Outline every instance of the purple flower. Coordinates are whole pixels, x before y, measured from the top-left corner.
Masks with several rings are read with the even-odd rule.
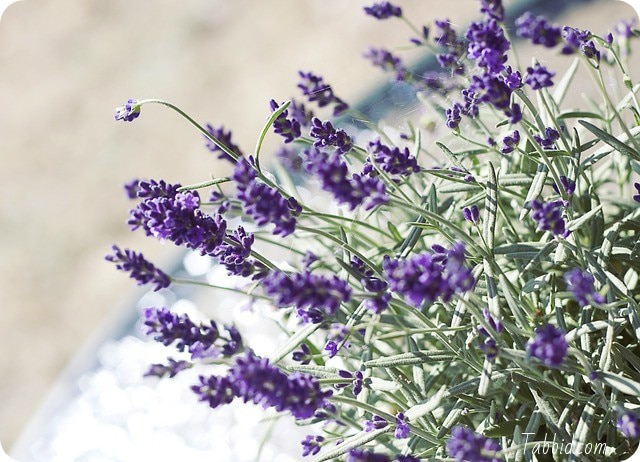
[[[125,121],[130,122],[137,118],[140,114],[140,110],[141,106],[137,100],[129,99],[126,104],[115,109],[115,115],[114,117],[116,121],[121,120]]]
[[[509,89],[514,90],[521,88],[523,86],[521,73],[518,71],[513,71],[511,66],[506,66],[505,69],[504,81]]]
[[[227,270],[229,275],[236,275],[246,277],[253,275],[253,279],[258,279],[264,276],[266,268],[263,264],[250,258],[252,246],[254,242],[254,235],[246,232],[241,225],[231,235],[227,235],[226,242],[221,243],[212,253],[213,257],[217,258],[220,264],[224,265]]]
[[[560,139],[560,135],[558,131],[550,127],[546,127],[543,136],[536,134],[533,135],[534,140],[540,144],[544,149],[555,149],[555,142]]]
[[[304,104],[298,102],[292,98],[291,103],[287,110],[289,111],[292,119],[297,121],[300,125],[306,127],[310,126],[312,120],[314,116],[313,112],[311,110],[307,110]]]
[[[131,278],[136,280],[139,286],[151,283],[155,284],[155,291],[168,287],[171,282],[170,277],[147,260],[144,257],[141,253],[137,253],[128,249],[122,251],[117,245],[112,246],[113,253],[105,257],[106,260],[115,263],[117,269],[125,272],[129,272]]]
[[[640,437],[640,424],[638,418],[636,414],[630,411],[626,411],[618,417],[616,424],[618,429],[626,438],[631,439],[635,439]]]
[[[540,231],[551,231],[554,235],[564,237],[568,236],[569,232],[565,229],[566,224],[562,215],[562,210],[566,203],[562,200],[557,200],[546,202],[542,202],[536,199],[536,200],[531,201],[532,218],[537,224],[537,229]]]
[[[334,146],[338,154],[344,154],[350,151],[353,147],[353,143],[351,139],[345,131],[341,129],[335,129],[330,121],[326,121],[324,122],[317,118],[313,118],[310,132],[310,136],[316,139],[314,146],[318,148],[323,147]]]
[[[502,141],[503,145],[501,148],[501,153],[506,154],[513,152],[518,145],[520,141],[520,134],[518,130],[514,130],[512,134],[504,137]]]
[[[574,53],[581,48],[581,46],[587,42],[592,36],[591,32],[587,30],[582,30],[567,26],[562,28],[562,36],[566,44],[562,48],[561,52],[568,55]]]
[[[288,114],[288,110],[285,110],[276,118],[273,124],[274,132],[282,136],[285,143],[290,143],[301,136],[301,125],[295,118],[289,119],[287,118]],[[276,111],[280,106],[273,98],[270,102],[270,107],[272,111]]]
[[[187,349],[191,352],[195,348],[201,354],[205,350],[210,350],[211,356],[219,356],[220,352],[216,345],[214,345],[219,338],[219,330],[215,323],[211,320],[208,324],[202,323],[198,326],[185,314],[179,315],[164,308],[148,308],[143,311],[143,333],[162,343],[167,346],[175,343],[176,348],[180,351]],[[205,357],[201,355],[196,355],[196,357]]]
[[[380,2],[368,7],[364,7],[365,14],[372,16],[377,19],[380,20],[386,19],[392,17],[402,17],[402,12],[401,8],[392,4],[388,2]]]
[[[550,324],[536,329],[534,338],[529,341],[527,345],[527,354],[538,359],[545,365],[549,367],[559,367],[565,359],[567,352],[569,346],[565,338],[565,334],[561,329],[557,328]]]
[[[562,175],[560,178],[560,184],[566,194],[570,196],[575,192],[576,186],[576,182],[567,178],[566,176]],[[554,183],[552,186],[556,193],[560,194],[560,190],[557,184]]]
[[[499,335],[503,330],[503,325],[500,320],[495,319],[491,314],[488,309],[484,308],[483,311],[483,317],[495,332]],[[485,336],[490,336],[489,332],[481,326],[479,329],[479,333]]]
[[[324,437],[321,436],[307,435],[301,443],[303,447],[303,451],[302,456],[305,457],[309,455],[316,455],[321,449],[321,444],[324,440]]]
[[[488,360],[492,361],[498,356],[499,352],[499,348],[496,342],[493,338],[487,338],[480,346],[480,348],[486,356]]]
[[[231,131],[225,131],[224,126],[215,127],[208,123],[205,125],[206,131],[239,157],[243,157],[245,155],[242,151],[232,140],[232,135]],[[205,139],[205,145],[208,150],[218,155],[218,159],[225,159],[231,161],[235,161],[215,143],[205,136],[203,135]]]
[[[350,450],[347,457],[346,462],[390,462],[388,456],[381,454],[377,454],[371,451],[364,450],[364,449],[355,448]]]
[[[369,153],[374,162],[384,171],[390,175],[401,176],[406,176],[412,173],[420,172],[420,168],[417,163],[415,156],[411,155],[408,148],[401,149],[397,147],[391,148],[383,144],[379,138],[369,143]],[[367,164],[372,166],[367,158]],[[365,165],[365,170],[368,168]]]
[[[564,278],[568,288],[573,294],[580,306],[584,307],[593,302],[599,304],[604,303],[605,300],[603,296],[596,291],[594,287],[594,277],[589,272],[583,271],[578,268],[575,268],[565,273]]]
[[[504,69],[504,63],[507,59],[506,53],[510,48],[510,43],[504,35],[504,31],[495,19],[489,19],[484,21],[472,23],[466,33],[466,37],[469,41],[468,52],[468,57],[476,62],[481,68],[485,68],[489,74],[494,75],[500,72]]]
[[[408,438],[410,433],[410,429],[403,413],[399,412],[396,416],[396,428],[394,434],[396,439],[403,439]]]
[[[322,391],[317,379],[310,375],[297,372],[290,375],[286,374],[276,367],[270,364],[268,359],[259,357],[249,350],[244,356],[236,358],[235,365],[231,367],[227,376],[233,388],[234,395],[246,402],[250,401],[261,405],[265,408],[271,407],[280,412],[289,410],[296,419],[303,419],[312,417],[316,411],[322,407],[332,391]]]
[[[143,228],[146,234],[162,240],[170,240],[175,244],[198,250],[203,254],[211,254],[222,241],[226,230],[226,221],[219,215],[212,217],[203,213],[199,208],[200,199],[198,193],[194,191],[178,192],[179,185],[167,185],[164,181],[156,182],[152,180],[148,182],[139,182],[138,197],[144,199],[130,213],[128,223],[132,230]]]
[[[446,126],[452,130],[458,128],[459,125],[462,119],[461,114],[462,107],[459,103],[455,103],[451,108],[445,110],[446,118]]]
[[[372,420],[366,420],[364,427],[365,432],[369,432],[378,429],[384,428],[388,426],[388,422],[383,418],[377,415],[373,415]]]
[[[640,183],[636,182],[635,181],[634,186],[637,192],[637,194],[633,196],[633,198],[635,201],[640,203]]]
[[[549,71],[543,66],[537,63],[532,67],[527,67],[527,73],[524,79],[525,83],[530,86],[534,90],[538,90],[547,87],[553,86],[552,77],[556,74]]]
[[[298,362],[304,365],[309,364],[312,358],[311,351],[307,344],[303,343],[300,346],[300,350],[292,351],[292,357],[293,361]]]
[[[477,205],[473,205],[472,207],[464,207],[462,211],[463,216],[465,220],[470,222],[473,223],[477,223],[479,219],[479,209]]]
[[[486,73],[481,76],[475,75],[472,78],[470,89],[474,91],[477,96],[479,102],[484,102],[489,103],[499,109],[504,110],[508,109],[510,105],[512,91],[507,85],[501,76]]]
[[[535,44],[539,44],[552,49],[562,41],[562,37],[560,28],[548,22],[546,18],[542,16],[535,16],[530,12],[526,12],[515,21],[516,29],[516,33],[519,37],[530,39]]]
[[[352,391],[353,395],[356,396],[360,394],[363,388],[364,382],[364,377],[362,372],[361,371],[357,371],[353,374],[354,378],[354,379],[352,383],[353,388]]]
[[[494,19],[500,22],[504,22],[505,18],[505,12],[504,8],[502,4],[502,0],[481,0],[481,12],[490,18]]]
[[[351,296],[351,290],[347,282],[335,276],[328,278],[324,276],[313,274],[307,271],[288,275],[280,271],[272,271],[262,281],[262,285],[267,296],[272,297],[274,304],[280,308],[294,306],[303,322],[320,323],[326,318],[334,315],[341,303],[348,302]]]
[[[320,108],[333,104],[334,106],[333,115],[337,116],[348,109],[348,105],[344,101],[337,97],[335,95],[330,85],[324,82],[323,78],[310,72],[299,71],[300,81],[297,86],[301,89],[303,95],[307,97],[309,102],[316,102]]]
[[[383,262],[383,270],[391,290],[402,295],[406,301],[416,307],[420,306],[423,302],[432,303],[439,297],[446,302],[450,300],[454,293],[464,293],[471,289],[475,282],[471,271],[464,266],[464,244],[455,242],[449,250],[442,248],[442,252],[425,252],[412,256],[405,260],[390,259],[387,255]]]
[[[398,462],[420,462],[420,459],[415,456],[411,455],[405,455],[407,456],[399,455],[398,455],[395,460]]]
[[[458,425],[452,429],[451,436],[446,442],[447,453],[458,462],[497,462],[500,460],[495,454],[502,449],[495,440],[487,438],[480,434],[474,432],[470,429],[466,427]]]
[[[385,71],[395,72],[397,81],[401,81],[405,80],[407,74],[407,70],[401,60],[386,49],[371,48],[362,55],[367,59],[375,66],[380,68]]]
[[[298,172],[302,170],[302,160],[297,149],[285,145],[280,147],[275,153],[281,164],[289,171]]]
[[[235,180],[237,188],[237,198],[242,202],[245,213],[253,219],[255,224],[261,227],[270,224],[274,225],[273,234],[283,236],[291,234],[295,230],[296,218],[301,213],[301,208],[293,197],[286,199],[276,190],[257,180],[257,175],[255,170],[247,160],[241,160],[236,164],[232,178]]]
[[[467,52],[468,47],[465,41],[461,40],[455,31],[452,27],[451,22],[448,20],[436,20],[435,24],[437,31],[434,37],[435,44],[443,49],[443,53],[437,55],[436,57],[442,68],[451,69],[454,74],[461,75],[465,74],[465,68],[462,59]]]
[[[222,405],[231,403],[237,395],[237,391],[235,385],[230,377],[222,376],[208,376],[210,377],[199,376],[200,383],[191,387],[191,390],[198,395],[200,401],[206,401],[211,408],[216,408]]]
[[[128,198],[133,200],[137,198],[139,187],[140,180],[136,179],[135,179],[124,185],[125,192]]]
[[[367,210],[383,203],[388,200],[384,183],[377,178],[373,178],[366,175],[358,174],[350,175],[346,164],[337,152],[329,154],[314,148],[306,150],[302,153],[306,170],[319,178],[322,185],[322,189],[332,194],[339,204],[347,204],[351,210],[362,204]]]
[[[168,364],[152,364],[144,376],[153,376],[158,378],[162,378],[167,377],[172,378],[180,372],[189,368],[193,366],[191,362],[182,360],[177,361],[172,358],[168,358]]]
[[[521,121],[522,119],[522,111],[520,105],[516,103],[514,103],[510,108],[505,110],[505,114],[508,118],[509,123],[511,124],[515,124]]]

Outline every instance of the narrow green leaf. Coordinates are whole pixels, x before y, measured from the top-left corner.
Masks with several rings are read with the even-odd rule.
[[[635,396],[640,396],[640,383],[639,383],[621,375],[614,374],[609,372],[599,371],[598,376],[605,384],[620,392],[624,394]]]
[[[571,66],[563,76],[556,86],[553,95],[553,99],[557,105],[561,105],[568,91],[575,76],[580,62],[580,58],[575,58]]]
[[[640,154],[636,150],[619,139],[596,126],[586,121],[580,120],[579,123],[605,143],[624,154],[628,155],[637,161],[640,161]]]
[[[543,164],[539,164],[536,174],[530,187],[523,207],[518,220],[524,220],[528,214],[530,209],[529,203],[538,197],[544,188],[548,173],[547,167]]]
[[[485,208],[483,224],[483,236],[489,252],[492,256],[494,247],[498,200],[498,193],[497,180],[495,170],[491,162],[488,162],[488,175],[486,187]]]
[[[256,145],[255,152],[256,164],[258,161],[264,139],[267,133],[277,118],[288,108],[292,101],[286,101],[273,112],[267,121],[261,132]]]
[[[404,353],[367,361],[363,365],[368,368],[379,367],[392,367],[406,365],[412,365],[426,363],[431,363],[443,361],[449,361],[457,357],[455,354],[449,351],[428,350]]]
[[[291,336],[288,340],[271,358],[271,362],[275,364],[282,360],[286,356],[291,352],[301,343],[321,327],[320,323],[316,324],[309,324],[304,327]]]
[[[329,450],[321,452],[312,462],[323,462],[332,460],[346,453],[350,450],[364,445],[369,442],[374,440],[381,435],[390,431],[394,427],[387,427],[380,429],[376,429],[369,432],[362,432],[346,439],[341,443],[335,446],[330,446]]]

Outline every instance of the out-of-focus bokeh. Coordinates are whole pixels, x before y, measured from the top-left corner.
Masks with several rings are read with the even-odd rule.
[[[0,353],[0,440],[9,448],[55,378],[73,356],[109,318],[130,307],[134,284],[102,259],[113,242],[142,251],[160,266],[171,267],[176,251],[128,231],[125,222],[130,205],[122,192],[122,183],[133,178],[163,178],[170,182],[193,183],[223,174],[229,169],[204,148],[202,136],[174,113],[159,106],[144,106],[142,116],[130,124],[113,122],[113,108],[132,98],[158,97],[176,103],[196,119],[233,129],[235,142],[250,152],[269,113],[268,99],[284,100],[296,94],[297,69],[312,70],[324,76],[340,97],[355,102],[368,95],[374,86],[390,79],[360,57],[368,45],[403,48],[413,33],[399,20],[379,22],[362,14],[362,7],[373,1],[349,0],[271,0],[267,2],[244,0],[157,0],[152,2],[123,0],[24,0],[9,7],[0,21],[0,185]],[[417,24],[428,24],[437,18],[450,17],[461,26],[477,15],[477,0],[398,2]],[[616,21],[634,14],[629,6],[609,0],[588,1],[572,12],[571,23],[605,34]],[[269,147],[274,148],[279,140],[270,135]]]

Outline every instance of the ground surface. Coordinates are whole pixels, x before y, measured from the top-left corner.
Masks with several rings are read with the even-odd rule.
[[[400,21],[379,23],[361,14],[361,6],[371,2],[330,0],[272,0],[268,2],[241,0],[158,0],[153,2],[120,0],[26,0],[10,6],[0,22],[0,185],[0,297],[0,439],[9,447],[61,369],[109,315],[125,306],[133,284],[101,259],[113,242],[145,251],[155,262],[171,262],[172,250],[129,233],[124,223],[129,206],[120,185],[133,177],[160,178],[186,184],[205,180],[229,167],[215,162],[191,127],[163,108],[150,106],[134,124],[113,123],[111,109],[129,98],[160,97],[180,105],[197,119],[231,127],[238,143],[249,151],[268,113],[267,102],[272,97],[283,100],[295,94],[296,71],[303,68],[323,74],[341,96],[355,102],[368,93],[372,74],[379,83],[386,79],[359,57],[367,45],[405,45],[411,33]],[[418,24],[449,16],[462,25],[475,15],[475,0],[399,2]],[[631,14],[629,7],[606,0],[593,2],[578,12],[579,24],[603,32],[620,17]]]

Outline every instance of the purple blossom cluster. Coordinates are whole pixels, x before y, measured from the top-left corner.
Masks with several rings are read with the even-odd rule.
[[[153,236],[162,240],[168,240],[179,246],[183,245],[189,248],[198,250],[203,254],[211,254],[221,243],[225,235],[226,227],[226,222],[221,215],[211,216],[204,213],[199,209],[200,199],[198,193],[194,191],[178,192],[179,186],[168,184],[161,180],[157,182],[152,180],[148,182],[140,182],[138,186],[138,197],[143,200],[131,211],[128,223],[133,231],[141,227],[148,236]]]
[[[481,12],[488,17],[495,20],[499,22],[504,22],[505,18],[505,10],[502,4],[502,0],[480,0],[481,4]]]
[[[455,426],[451,432],[451,436],[447,441],[446,446],[448,455],[457,461],[456,462],[497,462],[501,459],[497,457],[496,453],[501,450],[500,446],[495,440],[487,438],[479,434],[464,426]]]
[[[213,257],[217,258],[219,263],[223,265],[227,270],[229,275],[235,275],[245,277],[253,276],[253,279],[259,279],[265,275],[266,267],[261,263],[251,258],[251,251],[255,238],[253,234],[249,233],[240,225],[232,234],[228,234],[225,241],[218,246],[212,253]]]
[[[293,116],[290,120],[288,117],[289,113],[286,109],[276,118],[273,124],[274,133],[281,135],[284,139],[284,143],[290,143],[301,136],[301,123]],[[280,106],[273,98],[270,102],[271,111],[276,111]]]
[[[633,197],[633,200],[639,203],[640,203],[640,183],[636,182],[634,184],[637,194],[636,193]]]
[[[105,257],[106,260],[115,263],[117,269],[125,272],[129,272],[131,278],[137,281],[138,285],[155,284],[154,290],[157,291],[170,285],[171,281],[170,277],[150,262],[141,254],[128,249],[122,250],[117,246],[113,244],[112,249],[113,253]]]
[[[244,212],[253,219],[255,224],[262,227],[270,224],[274,225],[273,234],[283,236],[291,234],[295,230],[296,220],[302,210],[295,198],[286,199],[276,190],[257,180],[257,174],[255,169],[250,163],[252,159],[238,161],[235,167],[232,178],[236,182],[237,192],[236,196],[243,205]]]
[[[361,205],[368,210],[388,201],[385,184],[379,178],[375,178],[365,174],[350,174],[348,167],[338,152],[327,153],[316,148],[304,150],[302,155],[305,168],[308,172],[319,178],[323,190],[331,193],[339,204],[347,204],[351,210]]]
[[[552,186],[556,193],[560,194],[560,188],[565,192],[568,197],[574,194],[576,187],[576,182],[570,179],[563,175],[559,176],[560,183],[560,187],[555,183]]]
[[[569,347],[565,338],[565,334],[561,329],[557,328],[550,324],[545,325],[536,329],[534,337],[527,343],[527,353],[532,357],[539,359],[545,365],[549,367],[559,367],[563,362],[566,356]]]
[[[485,341],[479,346],[489,360],[494,360],[499,353],[499,349],[496,340],[489,331],[488,331],[483,327],[479,327],[478,331]],[[501,334],[503,330],[503,325],[501,321],[497,319],[485,308],[483,311],[483,317],[485,320],[497,335]]]
[[[299,71],[300,80],[297,86],[307,98],[309,102],[315,102],[321,108],[326,106],[333,105],[333,116],[339,116],[350,107],[344,101],[335,95],[331,86],[325,82],[323,78],[311,72],[307,72]]]
[[[555,129],[550,127],[546,127],[543,134],[534,134],[533,137],[535,141],[541,145],[544,149],[549,150],[556,148],[555,144],[560,138],[560,133]]]
[[[402,9],[399,7],[388,2],[379,2],[367,7],[363,7],[366,14],[375,18],[379,20],[387,19],[393,17],[402,17]]]
[[[340,304],[348,302],[351,296],[351,290],[347,282],[335,276],[329,277],[313,274],[306,270],[300,273],[287,274],[281,271],[272,271],[261,281],[265,294],[273,299],[274,304],[280,308],[295,307],[299,318],[305,323],[319,323],[333,316],[339,308]]]
[[[566,202],[560,199],[546,202],[539,201],[538,199],[531,201],[532,218],[537,224],[537,229],[540,231],[550,231],[556,236],[567,237],[569,232],[566,228],[566,224],[562,214],[564,207],[566,207]]]
[[[580,306],[584,307],[592,303],[601,304],[605,302],[605,298],[594,289],[594,277],[590,273],[577,268],[575,268],[564,274],[564,279],[567,285],[568,290],[572,292],[576,300]]]
[[[234,364],[229,370],[226,376],[212,376],[208,377],[200,376],[200,383],[191,388],[199,396],[201,401],[206,401],[213,408],[229,403],[235,398],[240,398],[245,402],[251,402],[261,405],[265,408],[273,408],[279,412],[288,411],[297,419],[304,419],[312,417],[316,411],[324,406],[332,391],[321,391],[318,380],[313,376],[297,372],[289,375],[269,363],[268,359],[258,357],[251,351],[247,351],[244,356],[237,357]]]
[[[479,209],[477,205],[474,205],[470,207],[464,207],[462,211],[463,217],[466,221],[473,223],[477,223],[479,220]]]
[[[561,53],[567,55],[573,54],[579,51],[588,58],[600,61],[600,52],[596,47],[590,31],[586,30],[582,30],[567,26],[562,28],[549,22],[544,16],[535,16],[530,12],[526,12],[516,20],[516,34],[521,37],[528,39],[533,43],[549,48],[554,48],[562,43]]]
[[[488,18],[481,22],[473,22],[467,30],[466,37],[469,42],[468,49],[468,57],[476,62],[478,66],[485,69],[488,74],[495,75],[504,70],[504,64],[507,60],[506,52],[510,49],[510,43],[505,36],[504,31],[496,19]]]
[[[513,152],[516,148],[520,142],[520,134],[518,130],[514,130],[511,135],[505,136],[502,141],[502,146],[500,150],[501,154],[507,154]]]
[[[330,121],[324,121],[324,122],[317,118],[313,118],[311,122],[310,136],[315,139],[314,144],[315,148],[324,148],[333,146],[338,154],[344,154],[350,151],[353,147],[353,141],[345,131],[341,129],[336,129]]]
[[[395,77],[397,81],[402,81],[407,79],[408,72],[406,67],[400,58],[385,49],[379,48],[370,48],[362,55],[373,65],[380,68],[385,71],[395,73]]]
[[[379,138],[368,143],[368,148],[369,156],[365,164],[364,173],[372,173],[375,171],[372,162],[388,174],[394,176],[407,176],[412,173],[416,173],[420,171],[416,158],[410,152],[408,148],[401,149],[398,147],[389,147],[383,144]]]
[[[389,457],[383,454],[379,454],[363,449],[358,448],[354,448],[349,451],[345,462],[390,462]]]
[[[303,451],[302,456],[305,457],[311,455],[316,455],[321,449],[321,444],[324,440],[324,437],[320,436],[311,435],[307,435],[301,443],[303,447]]]
[[[457,33],[453,28],[451,22],[448,20],[436,20],[434,23],[437,31],[434,37],[435,44],[444,51],[436,55],[436,59],[442,68],[450,70],[457,75],[463,75],[465,72],[465,67],[463,59],[467,52],[467,45],[465,41],[459,37]]]
[[[636,439],[640,437],[640,422],[637,416],[634,412],[629,411],[625,411],[620,414],[616,422],[616,425],[618,429],[626,438],[631,439]]]
[[[303,127],[309,127],[314,116],[313,111],[307,109],[304,104],[299,102],[292,97],[291,103],[287,110],[290,114],[291,118],[299,123]]]
[[[209,134],[215,138],[232,152],[236,154],[237,157],[243,157],[244,155],[243,151],[233,142],[231,131],[226,131],[223,125],[216,127],[208,123],[206,123],[205,128]],[[225,159],[233,162],[235,160],[231,157],[215,143],[207,137],[203,135],[205,139],[205,145],[207,149],[213,153],[217,154],[218,159]]]
[[[524,82],[533,90],[537,90],[548,87],[553,86],[552,78],[554,77],[555,73],[548,71],[546,67],[543,66],[537,63],[532,67],[528,67],[527,72],[524,78]]]
[[[222,334],[217,325],[212,321],[205,323],[196,324],[185,314],[178,314],[164,308],[146,308],[142,314],[142,329],[144,334],[150,336],[155,340],[167,346],[174,344],[179,351],[188,350],[193,359],[202,358],[213,358],[221,356],[229,357],[235,354],[243,348],[242,338],[236,328],[229,325]]]
[[[386,256],[383,262],[384,275],[388,282],[390,290],[403,296],[407,302],[419,308],[424,302],[431,303],[440,298],[447,303],[455,293],[465,293],[474,286],[475,280],[470,269],[465,266],[465,246],[461,243],[455,243],[448,250],[440,246],[434,246],[433,252],[424,252],[403,260],[393,259]]]
[[[192,367],[192,363],[188,361],[182,360],[176,360],[172,358],[168,358],[168,363],[164,364],[160,363],[152,364],[144,375],[146,377],[153,377],[162,378],[166,377],[171,378],[175,376],[184,370],[188,369]]]
[[[116,108],[114,117],[116,121],[121,120],[131,122],[137,118],[140,114],[140,105],[137,100],[129,99],[123,106]]]

